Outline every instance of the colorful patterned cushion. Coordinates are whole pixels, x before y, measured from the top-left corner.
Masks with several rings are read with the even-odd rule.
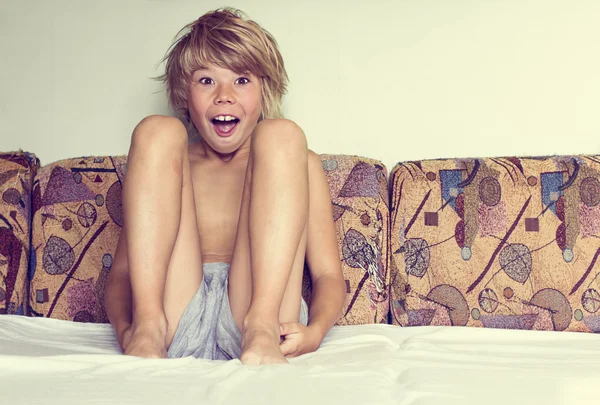
[[[0,154],[0,304],[0,314],[16,314],[25,315],[28,297],[28,279],[27,272],[29,260],[30,232],[31,190],[33,178],[39,165],[38,159],[32,154],[20,152]]]
[[[598,332],[600,326],[600,156],[559,156],[549,157],[434,160],[399,164],[392,170],[391,247],[391,294],[393,323],[401,326],[434,325],[472,326],[515,329]]]
[[[336,325],[350,325],[376,323],[388,323],[389,307],[389,274],[387,270],[388,246],[388,227],[389,221],[388,204],[387,170],[381,162],[372,159],[342,155],[321,155],[322,163],[329,185],[333,208],[333,215],[337,232],[341,263],[347,289],[347,294],[342,316]],[[310,285],[306,270],[303,286],[303,295],[307,302],[310,298]]]
[[[104,288],[112,262],[122,224],[121,195],[126,159],[122,157],[86,157],[60,161],[43,167],[39,170],[34,183],[33,196],[33,224],[32,243],[35,259],[31,276],[30,297],[30,315],[86,322],[108,322],[104,307]]]
[[[103,299],[103,293],[122,223],[121,200],[121,184],[126,168],[126,157],[87,157],[56,162],[40,169],[34,187],[33,243],[36,261],[35,272],[32,276],[30,306],[33,315],[88,322],[107,322]],[[339,232],[340,251],[348,290],[347,305],[339,324],[387,322],[389,308],[387,296],[387,252],[388,200],[385,167],[373,160],[344,156],[323,156],[323,166],[330,182],[336,226]],[[303,292],[306,298],[310,298],[310,285],[305,282]]]

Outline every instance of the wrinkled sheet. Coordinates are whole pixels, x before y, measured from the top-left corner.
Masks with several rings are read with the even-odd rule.
[[[591,404],[600,402],[600,336],[590,334],[447,327],[419,327],[403,328],[387,325],[334,326],[317,352],[290,359],[290,365],[266,366],[242,366],[239,361],[210,361],[191,358],[148,360],[121,355],[110,325],[82,324],[50,319],[0,315],[0,404],[83,404],[195,404],[270,404],[287,405],[344,404],[348,405],[383,404]]]

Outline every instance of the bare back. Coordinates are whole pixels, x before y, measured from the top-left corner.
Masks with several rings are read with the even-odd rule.
[[[200,144],[189,145],[189,156],[191,176],[193,186],[198,229],[200,237],[202,261],[206,263],[213,262],[231,262],[235,243],[249,152],[244,150],[239,151],[231,161],[226,162],[219,159],[207,159],[202,152]]]

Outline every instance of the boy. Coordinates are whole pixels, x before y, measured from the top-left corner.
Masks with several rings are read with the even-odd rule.
[[[318,155],[308,150],[302,130],[293,122],[280,118],[280,104],[288,81],[283,61],[273,36],[236,10],[227,8],[207,13],[181,30],[186,32],[168,50],[165,76],[170,103],[200,135],[199,142],[188,144],[187,129],[178,118],[151,115],[140,122],[133,131],[123,195],[124,223],[105,293],[106,309],[124,354],[151,358],[192,356],[213,359],[239,358],[243,364],[287,363],[287,358],[316,350],[341,313],[345,294],[327,182]],[[310,269],[313,291],[309,311],[300,294],[305,257]]]

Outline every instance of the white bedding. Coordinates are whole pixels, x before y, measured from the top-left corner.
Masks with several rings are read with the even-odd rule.
[[[318,351],[290,360],[291,365],[244,367],[238,360],[224,362],[189,359],[147,360],[121,355],[110,325],[80,324],[50,319],[0,315],[0,405],[25,404],[145,404],[245,404],[311,405],[320,404],[479,404],[600,404],[600,336],[578,333],[543,332],[447,327],[422,327],[402,328],[385,325],[368,325],[333,328]]]

